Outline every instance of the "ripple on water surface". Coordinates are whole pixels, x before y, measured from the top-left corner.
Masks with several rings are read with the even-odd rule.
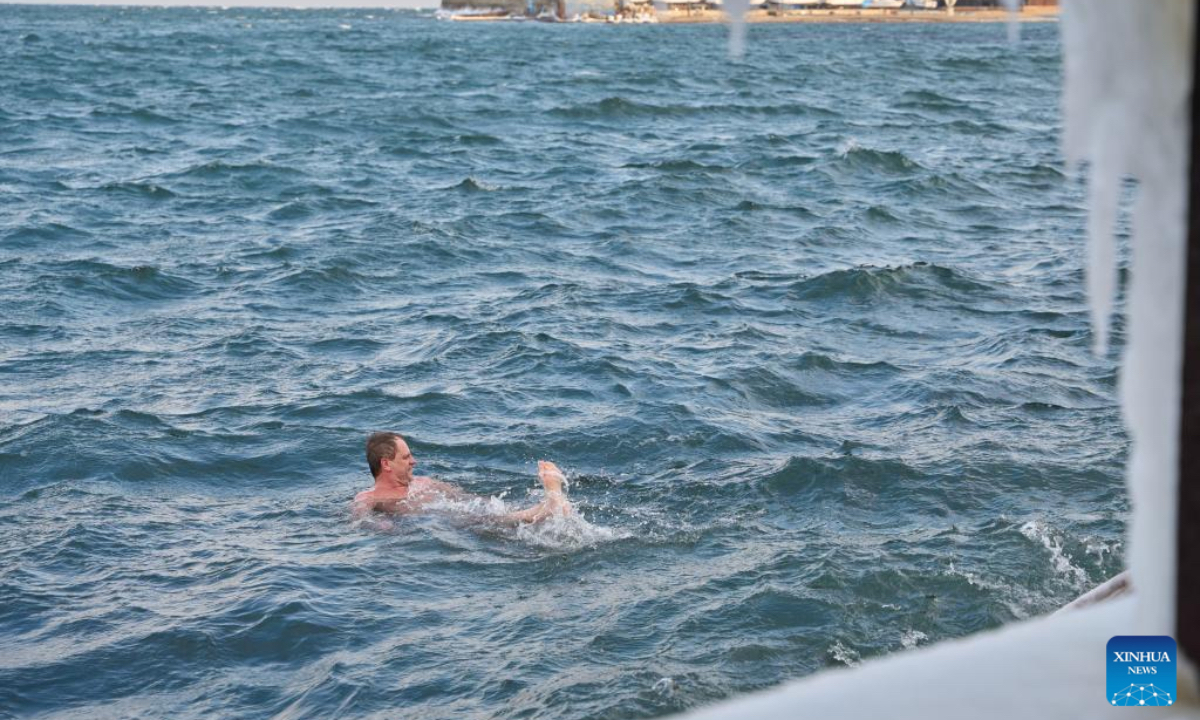
[[[425,13],[376,10],[0,7],[2,73],[0,263],[0,479],[0,712],[47,717],[652,717],[1046,612],[1123,567],[1125,439],[1115,401],[1115,357],[1093,357],[1082,288],[1083,199],[1058,156],[1059,42],[1055,25],[1029,26],[1016,49],[997,25],[756,25],[744,63],[726,63],[725,29],[706,26],[604,27],[435,22]],[[353,520],[346,501],[370,482],[361,453],[366,433],[386,427],[406,433],[419,468],[484,498],[447,504],[431,516]],[[536,502],[535,459],[561,462],[579,515],[517,530],[495,526],[494,514]]]

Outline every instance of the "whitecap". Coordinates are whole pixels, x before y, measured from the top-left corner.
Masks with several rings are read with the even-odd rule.
[[[908,629],[902,635],[900,641],[903,648],[907,650],[916,647],[919,643],[928,639],[928,636],[923,632],[913,629]]]
[[[839,640],[829,647],[827,651],[834,660],[847,666],[851,667],[855,667],[861,664],[861,659],[858,652],[848,647]]]
[[[663,677],[655,682],[652,687],[652,691],[661,695],[670,695],[675,693],[678,688],[677,682],[671,677]]]
[[[1028,539],[1040,543],[1050,554],[1051,563],[1055,572],[1059,575],[1073,581],[1078,586],[1088,585],[1088,577],[1086,572],[1073,564],[1064,550],[1062,539],[1050,526],[1037,519],[1028,521],[1021,526],[1020,533]]]

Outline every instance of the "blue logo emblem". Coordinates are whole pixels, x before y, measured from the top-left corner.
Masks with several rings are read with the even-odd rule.
[[[1108,642],[1106,650],[1107,664],[1107,699],[1110,705],[1121,706],[1172,706],[1176,699],[1176,644],[1173,638],[1166,636],[1115,636]]]

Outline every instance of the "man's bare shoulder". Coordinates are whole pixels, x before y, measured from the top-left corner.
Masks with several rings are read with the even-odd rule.
[[[471,496],[452,484],[436,480],[427,476],[416,476],[403,492],[391,492],[374,489],[362,491],[355,496],[353,503],[353,511],[356,516],[360,516],[375,512],[398,514],[420,512],[428,503],[443,499],[465,499]]]

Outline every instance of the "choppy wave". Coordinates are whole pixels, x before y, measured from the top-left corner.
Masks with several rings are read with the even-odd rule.
[[[907,266],[881,268],[866,266],[843,270],[837,270],[792,283],[788,295],[798,300],[864,302],[908,298],[915,299],[940,298],[952,302],[966,296],[973,296],[982,299],[990,294],[989,288],[950,268],[920,262]]]
[[[836,160],[830,167],[835,171],[866,172],[896,174],[908,174],[921,169],[921,165],[900,150],[881,150],[864,147],[852,140],[837,152]]]
[[[137,265],[125,267],[97,261],[80,260],[56,264],[52,267],[44,267],[36,282],[43,287],[56,286],[71,293],[80,295],[94,302],[124,301],[129,302],[159,301],[184,298],[199,291],[201,286],[187,277],[171,273],[152,265]]]

